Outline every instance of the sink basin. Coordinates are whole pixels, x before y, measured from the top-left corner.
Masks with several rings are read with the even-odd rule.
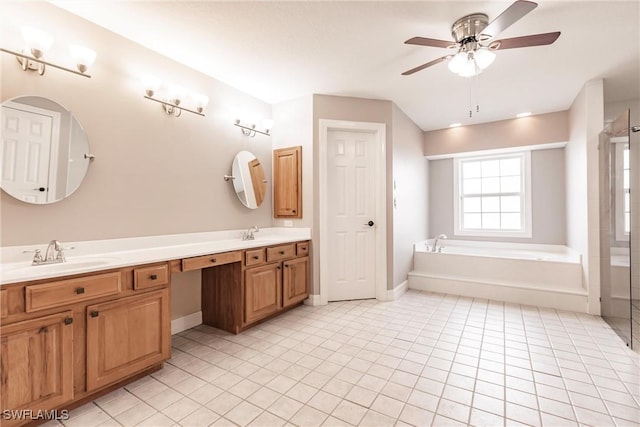
[[[0,274],[15,274],[23,272],[28,272],[33,274],[48,273],[68,270],[71,272],[73,271],[104,266],[116,261],[120,258],[112,257],[99,257],[94,258],[84,258],[68,259],[66,262],[54,264],[36,265],[31,265],[31,263],[23,262],[4,264],[0,265]]]

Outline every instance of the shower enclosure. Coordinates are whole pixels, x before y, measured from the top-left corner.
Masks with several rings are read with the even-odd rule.
[[[600,134],[599,148],[600,184],[600,236],[601,312],[604,319],[628,345],[636,350],[640,350],[640,250],[638,237],[640,233],[639,185],[640,155],[637,141],[638,135],[631,132],[630,119],[630,112],[628,109]]]

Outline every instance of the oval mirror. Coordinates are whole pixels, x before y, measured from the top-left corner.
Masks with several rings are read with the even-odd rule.
[[[238,198],[244,206],[251,209],[255,209],[262,204],[266,191],[266,183],[264,171],[260,162],[255,155],[247,151],[241,151],[235,157],[232,166],[233,185]]]
[[[91,159],[87,135],[74,115],[61,105],[47,98],[36,96],[23,96],[3,102],[0,115],[1,131],[0,149],[2,173],[1,187],[5,192],[19,200],[29,203],[46,204],[58,201],[72,194],[80,185],[86,174]]]

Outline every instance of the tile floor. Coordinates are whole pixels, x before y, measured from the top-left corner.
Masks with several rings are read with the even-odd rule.
[[[600,317],[527,306],[409,290],[398,301],[381,303],[374,300],[340,302],[318,307],[303,306],[236,336],[203,325],[173,336],[173,357],[160,371],[72,411],[64,426],[203,426],[212,425],[299,426],[476,425],[624,426],[640,425],[640,356],[628,349]]]

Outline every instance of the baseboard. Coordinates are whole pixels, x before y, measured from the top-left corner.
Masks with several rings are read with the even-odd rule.
[[[386,301],[391,301],[399,299],[408,289],[409,288],[408,281],[409,280],[405,280],[393,289],[389,290],[387,290]]]
[[[322,305],[321,303],[321,299],[319,294],[310,294],[306,300],[304,300],[304,304],[306,305],[315,306]]]
[[[202,324],[202,311],[198,311],[198,312],[182,317],[171,320],[171,334],[173,335],[186,330]]]

